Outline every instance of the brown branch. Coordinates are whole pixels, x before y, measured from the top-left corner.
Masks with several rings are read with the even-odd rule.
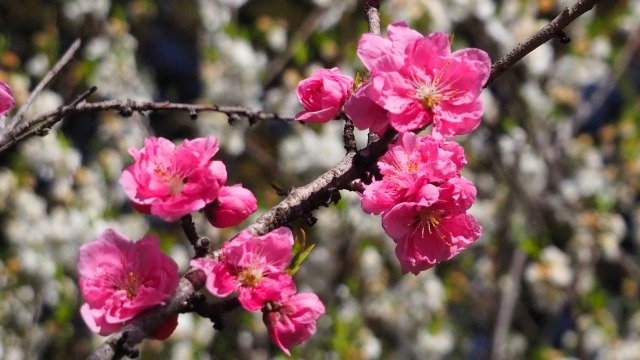
[[[564,44],[568,39],[562,30],[573,21],[594,7],[600,0],[580,0],[574,4],[571,8],[566,8],[555,18],[551,22],[525,41],[519,44],[501,59],[493,64],[490,77],[484,87],[489,85],[499,76],[518,62],[525,56],[546,42],[554,38],[559,38]]]
[[[49,128],[71,113],[110,111],[116,111],[125,116],[131,116],[134,112],[157,111],[183,111],[188,113],[192,119],[196,119],[199,112],[216,112],[225,113],[231,121],[240,118],[247,118],[252,125],[260,121],[275,120],[290,122],[294,120],[293,118],[282,117],[278,114],[252,110],[238,106],[221,106],[213,104],[203,105],[164,102],[136,101],[127,99],[121,100],[111,100],[93,103],[81,102],[93,90],[89,90],[87,95],[69,104],[43,114],[13,129],[8,129],[0,136],[0,153],[20,140],[37,133],[34,127],[41,125]]]
[[[331,198],[332,194],[340,189],[351,188],[353,180],[362,176],[370,167],[375,165],[377,160],[386,150],[388,144],[397,133],[393,130],[388,130],[379,141],[373,143],[356,153],[349,153],[342,162],[306,186],[292,190],[282,202],[258,218],[251,228],[255,235],[261,235],[301,217],[324,204]],[[109,359],[121,359],[146,337],[153,333],[158,326],[176,314],[187,311],[193,311],[193,305],[189,305],[204,282],[197,276],[195,282],[191,274],[195,271],[192,267],[181,279],[177,290],[168,301],[166,305],[149,311],[131,322],[115,333],[88,358],[92,360]],[[222,312],[230,311],[238,306],[231,300],[206,308],[207,317],[214,319],[220,326]]]
[[[369,28],[369,32],[375,34],[381,34],[381,25],[379,9],[380,4],[380,0],[366,0],[366,12],[367,20]]]
[[[216,302],[207,301],[205,296],[199,293],[197,293],[192,302],[193,308],[188,310],[194,312],[203,317],[211,320],[215,329],[221,331],[224,327],[224,322],[223,315],[228,312],[240,307],[240,303],[238,297],[231,298]]]
[[[381,24],[379,8],[380,4],[380,0],[366,0],[366,16],[369,29],[369,32],[375,34],[381,34]],[[374,133],[368,133],[368,145],[378,140],[378,136]]]
[[[390,128],[380,140],[369,145],[356,153],[348,153],[340,163],[310,183],[302,187],[292,189],[284,200],[259,217],[249,228],[258,236],[269,232],[307,214],[329,202],[332,194],[336,191],[349,188],[354,180],[361,178],[364,174],[376,166],[377,159],[384,154],[388,145],[397,133]]]
[[[348,118],[344,115],[345,122],[343,132],[343,137],[344,147],[348,154],[357,151],[357,147],[355,138],[353,122]]]
[[[7,131],[9,131],[22,121],[26,112],[34,100],[51,81],[62,69],[65,66],[70,62],[81,45],[81,41],[77,39],[64,54],[53,67],[38,84],[34,90],[30,94],[27,100],[18,110],[14,117],[8,121]]]
[[[194,258],[201,258],[206,256],[210,249],[210,240],[205,237],[199,237],[196,231],[195,225],[192,218],[191,214],[187,214],[181,218],[181,226],[190,243],[195,250],[195,254]]]

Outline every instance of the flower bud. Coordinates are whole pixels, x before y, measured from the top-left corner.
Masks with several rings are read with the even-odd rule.
[[[225,186],[220,189],[218,199],[205,207],[205,212],[209,221],[214,227],[223,228],[237,225],[246,219],[250,215],[257,210],[257,200],[251,191],[238,184],[233,186]]]

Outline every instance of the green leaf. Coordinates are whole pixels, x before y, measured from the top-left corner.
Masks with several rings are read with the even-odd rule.
[[[294,275],[299,269],[300,266],[308,256],[313,249],[315,248],[315,244],[311,244],[311,245],[303,249],[297,253],[296,253],[288,270],[289,275]]]

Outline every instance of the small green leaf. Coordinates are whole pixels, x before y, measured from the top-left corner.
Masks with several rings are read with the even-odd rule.
[[[289,275],[294,275],[299,269],[300,266],[308,256],[315,246],[315,244],[311,244],[311,245],[296,253],[288,270]]]

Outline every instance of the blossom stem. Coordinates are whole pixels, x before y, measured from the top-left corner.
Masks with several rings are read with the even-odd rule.
[[[34,90],[30,94],[27,100],[18,110],[14,117],[9,122],[8,129],[11,130],[21,122],[26,112],[35,99],[53,79],[74,57],[81,44],[81,40],[77,39],[69,48],[53,67],[38,84]]]
[[[344,127],[343,134],[344,147],[347,153],[352,153],[357,151],[356,141],[355,139],[353,122],[349,118],[344,117],[345,121]]]
[[[195,227],[191,214],[187,214],[181,218],[181,225],[183,230],[189,241],[194,248],[195,252],[195,258],[205,257],[209,249],[209,243],[208,239],[204,238],[200,238],[197,233]]]

